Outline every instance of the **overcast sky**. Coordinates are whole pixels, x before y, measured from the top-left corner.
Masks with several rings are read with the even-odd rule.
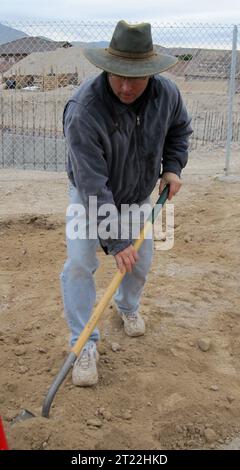
[[[75,21],[86,20],[99,20],[122,19],[134,21],[146,20],[162,22],[197,22],[222,23],[226,24],[233,23],[240,23],[240,0],[234,0],[142,0],[78,0],[42,0],[39,2],[32,0],[0,0],[0,22],[7,20],[19,20],[24,18],[45,19],[74,19]]]

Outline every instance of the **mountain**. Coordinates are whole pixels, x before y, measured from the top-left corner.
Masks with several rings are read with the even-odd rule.
[[[18,30],[11,27],[6,26],[1,23],[0,24],[0,44],[2,44],[28,36],[28,34]]]
[[[103,41],[87,42],[75,41],[71,41],[71,44],[74,46],[82,47],[99,48],[104,48],[108,47],[109,43],[108,41]]]

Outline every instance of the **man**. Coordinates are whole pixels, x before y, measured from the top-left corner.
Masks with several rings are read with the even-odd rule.
[[[110,45],[107,49],[85,49],[85,56],[92,63],[103,70],[100,75],[83,83],[67,104],[64,111],[64,131],[69,149],[69,154],[67,170],[70,181],[70,203],[75,204],[82,204],[84,208],[89,209],[89,197],[97,196],[97,208],[107,203],[113,205],[120,215],[120,205],[147,202],[160,176],[160,193],[168,182],[170,186],[169,200],[175,195],[181,187],[180,174],[187,162],[188,138],[192,132],[189,119],[178,89],[171,81],[156,74],[167,69],[176,63],[176,57],[159,54],[153,49],[150,23],[131,25],[121,20],[116,26]],[[145,333],[145,323],[139,312],[140,298],[151,263],[153,246],[152,239],[145,239],[138,253],[134,250],[132,238],[102,237],[98,232],[98,237],[84,239],[67,237],[68,257],[61,276],[63,298],[66,318],[72,334],[71,345],[73,345],[89,319],[96,299],[95,285],[93,276],[98,266],[96,251],[99,241],[105,252],[114,256],[119,269],[126,272],[121,284],[114,297],[118,313],[121,316],[126,334],[130,336],[139,336]],[[72,377],[74,385],[87,386],[96,384],[98,380],[96,343],[99,339],[99,330],[95,329],[74,365]],[[67,218],[68,223],[72,222],[75,214],[69,211]],[[99,227],[103,217],[98,214],[97,223]],[[81,215],[78,215],[78,222],[81,227]]]

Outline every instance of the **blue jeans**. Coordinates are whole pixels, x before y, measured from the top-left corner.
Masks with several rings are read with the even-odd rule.
[[[60,276],[65,315],[69,327],[71,331],[71,346],[73,346],[91,316],[96,299],[96,291],[94,278],[94,274],[99,265],[96,253],[99,243],[98,239],[83,239],[77,238],[73,240],[67,237],[67,258]],[[153,242],[152,237],[144,240],[139,251],[139,259],[134,266],[132,273],[126,273],[121,283],[114,296],[114,300],[118,310],[126,314],[130,314],[134,312],[138,309],[141,295],[152,260],[153,246]],[[78,190],[70,183],[69,190],[69,194],[70,204],[81,204],[81,198]],[[101,338],[97,328],[90,335],[89,340],[97,341]],[[71,219],[70,215],[66,220],[67,224]],[[150,197],[144,203],[150,203]]]

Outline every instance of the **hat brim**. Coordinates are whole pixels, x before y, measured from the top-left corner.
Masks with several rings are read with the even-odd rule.
[[[129,77],[141,77],[153,75],[165,71],[174,65],[179,61],[176,57],[168,55],[155,53],[156,54],[148,58],[142,59],[128,59],[111,55],[106,49],[96,48],[88,48],[83,51],[85,57],[95,66],[105,71],[118,75]]]

